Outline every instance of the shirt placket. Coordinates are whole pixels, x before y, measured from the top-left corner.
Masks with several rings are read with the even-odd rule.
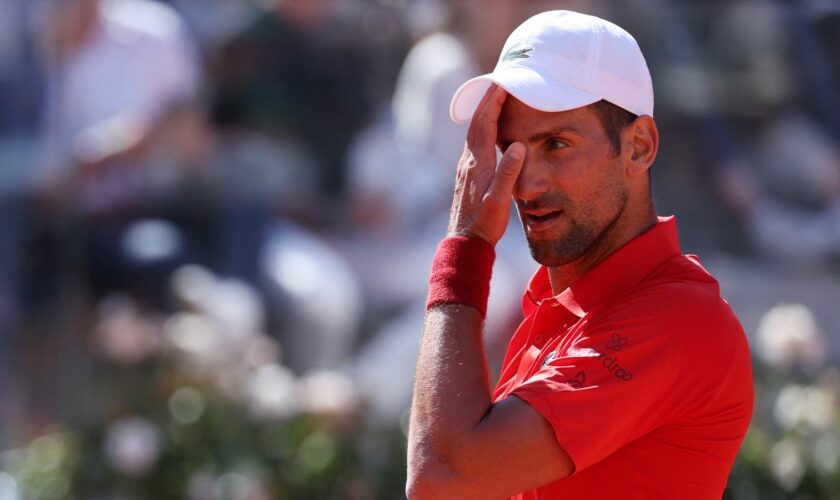
[[[540,367],[544,358],[548,353],[546,348],[557,344],[558,337],[565,337],[567,327],[577,318],[553,298],[549,298],[540,302],[534,314],[529,333],[526,349],[521,358],[516,378],[516,385],[520,384],[532,376]]]

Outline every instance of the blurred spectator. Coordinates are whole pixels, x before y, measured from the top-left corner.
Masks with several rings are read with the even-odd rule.
[[[291,368],[300,373],[315,369],[333,368],[346,361],[355,348],[363,313],[363,299],[356,276],[343,257],[322,240],[302,228],[278,220],[271,227],[260,255],[260,263],[268,298],[285,355],[284,360]]]
[[[47,98],[44,116],[44,156],[36,181],[40,212],[33,244],[37,244],[36,254],[56,245],[79,249],[70,266],[84,265],[95,291],[102,292],[125,283],[121,246],[122,232],[140,217],[165,217],[182,209],[187,212],[177,215],[188,224],[201,219],[189,217],[197,208],[193,199],[189,204],[180,196],[194,173],[181,167],[194,141],[171,141],[188,133],[198,116],[195,105],[201,77],[197,53],[176,12],[164,4],[150,0],[48,0],[43,4],[41,38],[43,59],[47,74]],[[48,281],[56,262],[46,261],[44,269],[35,269],[36,276]]]
[[[463,149],[468,126],[455,124],[449,118],[449,102],[458,85],[471,77],[491,70],[508,33],[531,13],[530,6],[499,0],[486,1],[462,0],[445,5],[435,2],[420,2],[410,19],[420,38],[405,57],[389,108],[358,137],[349,155],[349,189],[355,224],[353,232],[343,236],[344,250],[360,276],[370,311],[380,314],[381,324],[350,367],[369,397],[379,419],[395,419],[407,406],[411,391],[411,376],[418,347],[414,335],[422,321],[427,275],[434,249],[446,230],[454,180],[455,167]],[[487,325],[487,344],[492,365],[499,365],[506,339],[501,338],[520,313],[514,293],[535,269],[514,216],[509,231],[498,246]],[[401,376],[381,378],[381,368]],[[432,29],[432,20],[437,20],[441,25]]]
[[[657,83],[657,103],[663,131],[683,137],[663,148],[659,169],[654,170],[654,188],[658,202],[681,214],[681,220],[692,228],[685,243],[688,247],[758,255],[788,265],[822,267],[831,264],[840,254],[840,157],[836,146],[837,114],[825,112],[840,105],[840,94],[830,82],[830,43],[822,43],[811,23],[829,15],[823,12],[811,19],[805,15],[809,10],[790,7],[778,2],[740,0],[736,2],[714,2],[703,5],[668,3],[657,13],[663,26],[669,26],[653,54],[655,64],[665,64]],[[715,16],[698,16],[698,12],[715,12]]]
[[[26,381],[32,422],[51,421],[57,411],[75,407],[64,389],[85,373],[84,332],[89,325],[87,291],[99,297],[114,289],[134,287],[155,303],[162,299],[154,282],[166,261],[183,250],[186,238],[175,224],[162,220],[130,229],[139,219],[176,214],[191,235],[201,231],[201,217],[189,218],[202,208],[197,199],[185,199],[182,194],[193,173],[178,168],[192,143],[170,143],[170,138],[182,136],[198,116],[195,105],[201,77],[196,53],[178,15],[169,7],[153,0],[39,0],[36,35],[47,85],[42,124],[42,155],[32,170],[32,199],[19,214],[26,233],[19,238],[20,289],[14,292],[22,298],[29,314],[20,329],[27,332],[16,363]],[[145,274],[130,267],[145,259]],[[59,395],[53,398],[40,397],[46,389]],[[126,252],[128,245],[139,251]]]
[[[156,189],[155,183],[166,182],[172,173],[154,171],[150,157],[152,146],[159,140],[174,112],[184,112],[183,105],[195,101],[200,77],[197,56],[178,16],[167,6],[151,0],[46,0],[41,34],[44,58],[48,76],[48,93],[45,114],[45,171],[40,174],[50,190],[61,190],[79,183],[79,201],[84,212],[101,212],[138,203],[145,190]]]
[[[191,226],[205,226],[208,233],[202,243],[205,249],[203,257],[191,252],[190,257],[206,264],[226,280],[237,279],[261,292],[261,301],[268,305],[266,326],[269,333],[280,340],[287,366],[300,373],[316,368],[332,367],[346,358],[354,347],[363,311],[356,278],[343,259],[319,236],[289,220],[288,214],[312,201],[306,196],[317,189],[315,167],[297,143],[276,141],[257,132],[242,130],[221,132],[208,127],[205,122],[195,121],[191,133],[183,133],[176,139],[183,144],[197,144],[189,149],[195,154],[181,159],[188,164],[201,165],[201,174],[194,179],[190,202],[195,204],[198,198],[206,200],[201,221],[193,221]],[[212,281],[193,283],[196,289],[212,288]],[[148,280],[146,276],[138,275],[132,281],[141,282]],[[156,275],[152,281],[165,282],[165,278]],[[189,127],[181,127],[182,132],[188,132]],[[132,227],[140,230],[141,223]]]
[[[460,83],[495,66],[498,49],[503,43],[512,21],[525,15],[526,9],[509,2],[461,0],[447,4],[426,0],[415,3],[408,20],[419,38],[403,62],[388,111],[380,115],[377,122],[360,136],[351,152],[349,184],[356,221],[364,229],[382,233],[398,233],[409,237],[433,223],[438,231],[449,209],[454,164],[462,152],[467,126],[454,124],[449,118],[449,101]]]
[[[312,193],[317,199],[306,208],[310,213],[301,215],[318,221],[322,214],[330,200],[323,195],[333,196],[340,194],[344,179],[344,156],[351,139],[364,121],[369,108],[362,88],[365,72],[359,39],[340,15],[335,0],[287,0],[266,2],[266,6],[253,21],[240,29],[215,55],[211,64],[212,79],[215,89],[214,120],[221,127],[228,129],[236,127],[257,130],[281,142],[296,141],[313,160],[317,168],[320,192]]]
[[[424,276],[431,251],[446,227],[454,177],[454,166],[462,152],[467,126],[454,124],[449,118],[449,100],[461,82],[493,67],[497,50],[513,24],[524,15],[525,9],[500,0],[480,2],[464,0],[449,5],[426,1],[417,3],[409,18],[420,38],[407,55],[400,70],[392,100],[376,121],[357,137],[349,155],[349,190],[354,226],[344,238],[354,243],[349,251],[356,266],[367,281],[366,289],[379,295],[370,298],[375,302],[404,303],[425,291]],[[376,272],[391,263],[404,270],[400,273]],[[417,279],[407,279],[404,269],[416,269]],[[417,283],[419,288],[405,287],[405,283]]]
[[[213,54],[232,35],[250,21],[257,14],[257,6],[261,0],[165,0],[181,13],[186,23],[206,53]]]
[[[38,63],[33,32],[34,6],[29,2],[4,1],[0,3],[0,234],[4,235],[0,248],[0,448],[16,435],[16,424],[26,419],[22,402],[22,378],[18,362],[22,340],[26,337],[21,331],[21,324],[27,314],[22,302],[20,291],[25,279],[23,265],[25,255],[23,244],[27,230],[25,202],[33,163],[38,154],[39,146],[37,138],[43,86],[43,74]]]
[[[33,51],[34,45],[31,34],[32,7],[25,2],[5,1],[0,3],[0,104],[0,139],[4,144],[9,135],[32,134],[37,127],[38,106],[37,91],[40,86],[39,69]]]

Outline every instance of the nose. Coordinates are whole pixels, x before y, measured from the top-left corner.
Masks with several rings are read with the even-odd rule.
[[[527,202],[535,199],[549,190],[549,181],[546,170],[547,169],[541,168],[537,156],[529,151],[526,154],[522,169],[515,185],[515,195],[519,200]]]

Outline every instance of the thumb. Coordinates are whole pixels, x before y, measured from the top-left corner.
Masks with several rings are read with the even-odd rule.
[[[489,189],[487,197],[493,199],[493,201],[507,205],[513,192],[518,177],[523,167],[526,152],[525,147],[522,143],[517,142],[510,145],[503,155],[496,170],[495,176]]]

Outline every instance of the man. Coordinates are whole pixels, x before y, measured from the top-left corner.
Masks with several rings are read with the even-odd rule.
[[[44,154],[42,170],[36,173],[36,188],[42,198],[68,203],[77,203],[84,214],[98,216],[136,207],[155,197],[154,203],[179,175],[160,158],[160,151],[168,148],[170,137],[188,133],[186,123],[200,119],[195,105],[200,83],[200,66],[197,52],[181,19],[171,7],[152,0],[48,0],[43,2],[42,23],[39,27],[47,83],[43,126]],[[187,146],[179,143],[175,153],[186,153]],[[69,208],[59,204],[58,212]]]
[[[417,369],[410,425],[407,493],[410,498],[667,498],[696,499],[719,498],[752,413],[752,383],[748,345],[739,323],[719,293],[718,285],[694,257],[681,255],[674,218],[657,218],[652,204],[648,171],[658,151],[659,137],[653,117],[653,93],[647,66],[635,40],[626,31],[602,19],[566,11],[551,11],[530,18],[510,35],[494,72],[466,82],[455,94],[450,111],[455,121],[472,119],[458,170],[448,236],[439,247],[432,270],[426,320]],[[516,202],[534,260],[541,264],[523,297],[524,320],[511,339],[498,384],[492,392],[480,336],[495,245],[506,229],[510,196]],[[496,146],[504,153],[497,166]]]

